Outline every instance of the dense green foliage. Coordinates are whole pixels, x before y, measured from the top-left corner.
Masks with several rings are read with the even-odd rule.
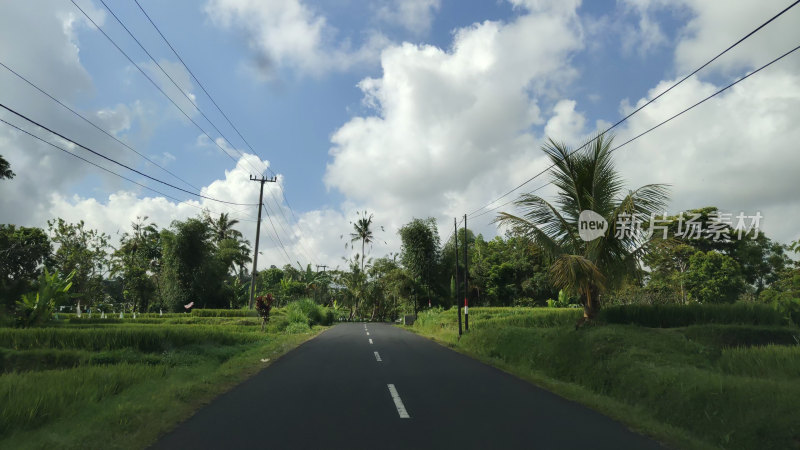
[[[75,274],[74,271],[64,278],[57,273],[50,274],[46,268],[44,272],[40,277],[38,284],[38,291],[34,293],[29,293],[22,296],[21,300],[17,302],[16,318],[18,324],[24,327],[43,324],[50,320],[56,305],[61,302],[66,298],[72,285],[71,281]]]
[[[25,293],[30,291],[35,281],[41,273],[41,267],[48,259],[52,251],[52,247],[47,235],[43,230],[38,228],[18,227],[12,225],[0,224],[0,310],[4,306],[9,307]]]
[[[689,308],[692,326],[665,327],[670,319],[680,325],[680,305],[672,308],[644,306],[633,308],[630,317],[653,321],[666,328],[654,328],[631,325],[594,326],[575,331],[572,325],[580,310],[537,308],[475,308],[470,310],[471,332],[457,339],[455,310],[422,313],[412,329],[443,341],[458,350],[470,354],[544,386],[560,394],[585,403],[673,446],[683,448],[793,448],[800,433],[800,425],[795,418],[800,394],[800,328],[762,325],[780,319],[764,308],[749,309],[738,305],[711,305]],[[604,314],[622,313],[627,307],[605,309]],[[719,325],[724,323],[757,323],[761,325]],[[660,314],[671,318],[664,320],[655,320]]]

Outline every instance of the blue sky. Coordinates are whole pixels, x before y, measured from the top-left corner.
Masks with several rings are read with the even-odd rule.
[[[258,154],[259,158],[229,158],[184,117],[66,0],[49,0],[34,7],[22,2],[0,5],[0,60],[207,194],[242,203],[257,201],[257,185],[246,178],[263,159],[278,174],[291,211],[276,188],[268,193],[277,233],[268,233],[263,249],[267,263],[284,264],[286,259],[336,265],[347,255],[341,238],[358,210],[369,210],[387,231],[373,250],[375,257],[400,248],[394,231],[413,217],[435,217],[443,229],[456,217],[480,207],[546,166],[538,147],[548,135],[573,145],[620,118],[631,106],[648,99],[786,6],[789,2],[726,2],[727,6],[692,0],[547,1],[343,0],[337,2],[224,0],[139,2]],[[796,54],[688,117],[642,139],[618,155],[618,164],[631,185],[666,181],[674,186],[670,212],[713,204],[729,211],[764,211],[766,231],[783,242],[800,237],[792,221],[800,218],[790,175],[800,169],[800,158],[795,151],[800,94]],[[82,164],[0,124],[0,153],[10,160],[19,177],[0,186],[2,221],[42,226],[49,217],[66,216],[113,234],[139,215],[148,215],[162,226],[198,212]],[[791,12],[619,128],[619,139],[631,137],[799,43],[798,11]],[[64,111],[0,68],[0,101],[46,123],[85,144],[162,179],[192,189],[142,160]],[[105,0],[108,5],[240,152],[251,153],[188,74],[131,0]],[[99,0],[75,1],[215,139],[220,136],[162,76]],[[242,220],[242,232],[252,235],[254,208],[228,207],[192,199],[194,207],[230,212]],[[475,229],[489,236],[498,233],[487,214],[473,221]],[[126,174],[183,200],[192,197]],[[289,258],[274,243],[279,237],[289,249]],[[544,177],[525,188],[542,186]]]

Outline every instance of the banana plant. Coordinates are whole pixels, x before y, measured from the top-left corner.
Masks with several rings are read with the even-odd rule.
[[[17,324],[23,327],[39,325],[47,321],[51,318],[57,302],[65,297],[69,296],[68,292],[72,286],[72,278],[76,275],[74,270],[68,276],[63,277],[57,272],[50,274],[46,267],[44,272],[40,277],[38,285],[38,291],[29,293],[22,296],[21,300],[17,301]]]

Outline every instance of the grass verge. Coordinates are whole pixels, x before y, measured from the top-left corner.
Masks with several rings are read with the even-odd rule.
[[[781,326],[696,324],[688,327],[660,328],[614,324],[590,327],[575,331],[571,324],[558,325],[575,312],[542,309],[488,310],[470,308],[470,333],[457,340],[456,312],[448,311],[421,315],[411,330],[601,412],[672,447],[696,449],[713,448],[797,448],[800,441],[800,424],[795,418],[800,399],[800,345],[788,345],[800,332],[796,327]]]
[[[28,330],[0,329],[0,356],[3,362],[0,385],[0,448],[40,449],[49,448],[76,448],[133,449],[144,448],[220,394],[230,389],[323,329],[317,326],[302,333],[260,333],[257,327],[229,325],[212,326],[164,324],[159,325],[123,324],[98,326],[84,325]]]

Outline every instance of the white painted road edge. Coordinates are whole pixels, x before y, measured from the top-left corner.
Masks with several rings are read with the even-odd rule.
[[[375,350],[374,355],[375,357],[378,362],[382,362],[382,360],[378,352],[376,351]]]
[[[373,344],[373,343],[372,339],[369,339],[369,343],[372,344]]]
[[[395,384],[388,384],[387,386],[397,409],[400,419],[406,418],[404,419],[410,418],[410,416],[406,410],[404,405],[394,385]]]

